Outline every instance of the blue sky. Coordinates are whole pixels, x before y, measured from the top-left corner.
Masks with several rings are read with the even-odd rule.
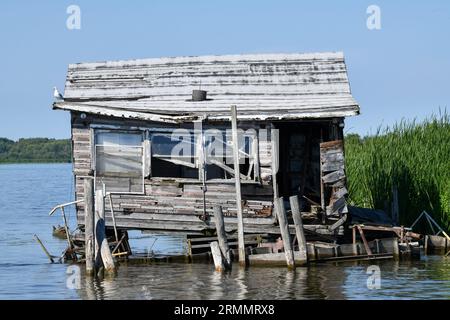
[[[70,122],[68,112],[51,110],[53,85],[63,89],[68,64],[74,62],[189,55],[280,52],[344,51],[353,95],[361,105],[361,115],[346,119],[346,131],[364,134],[375,131],[380,124],[388,125],[403,118],[422,118],[450,105],[450,1],[324,1],[266,1],[205,0],[179,1],[170,0],[158,1],[39,1],[1,0],[0,6],[0,136],[16,139],[22,137],[45,137],[70,138]],[[381,8],[381,30],[370,30],[366,27],[367,7],[373,3]],[[73,3],[81,7],[81,30],[67,30],[67,7]]]

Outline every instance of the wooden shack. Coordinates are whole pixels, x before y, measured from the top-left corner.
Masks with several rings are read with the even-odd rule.
[[[227,230],[231,231],[237,227],[234,164],[230,151],[214,154],[208,149],[212,143],[232,151],[230,106],[236,106],[239,130],[239,163],[245,233],[277,233],[274,198],[298,195],[301,201],[305,229],[313,233],[326,234],[336,232],[330,226],[337,223],[346,209],[345,175],[342,142],[345,117],[359,114],[359,107],[351,94],[343,53],[338,53],[264,54],[182,57],[70,64],[68,70],[63,100],[54,103],[53,109],[70,111],[73,154],[73,170],[76,188],[76,200],[83,199],[83,179],[93,177],[96,189],[103,188],[106,192],[106,222],[109,227],[114,223],[119,228],[203,234],[214,228],[213,205],[222,206]],[[78,224],[83,225],[84,203],[77,203]]]

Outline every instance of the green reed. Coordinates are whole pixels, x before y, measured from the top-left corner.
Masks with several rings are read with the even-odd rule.
[[[398,191],[400,218],[400,223],[408,227],[424,209],[435,218],[445,229],[449,230],[450,224],[450,117],[446,111],[441,111],[421,122],[411,121],[402,121],[390,127],[379,128],[376,134],[362,138],[354,134],[347,135],[345,143],[346,163],[350,200],[352,205],[381,209],[389,212],[392,201],[392,190],[395,185]]]

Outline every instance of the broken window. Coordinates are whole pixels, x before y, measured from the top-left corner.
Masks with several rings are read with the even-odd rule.
[[[205,146],[205,158],[206,166],[205,168],[207,180],[218,179],[230,179],[234,178],[234,174],[233,143],[231,130],[218,130],[210,129],[205,132],[204,140]],[[241,180],[254,181],[258,179],[258,173],[256,169],[257,153],[257,138],[255,130],[246,130],[248,131],[239,130],[238,136],[239,156],[240,176]]]
[[[155,133],[151,135],[151,177],[158,177],[189,178],[195,179],[199,178],[197,150],[193,135],[187,130],[180,129],[170,133]]]
[[[102,188],[104,185],[107,192],[143,192],[143,133],[132,133],[105,131],[97,131],[95,137],[95,175],[96,189]]]

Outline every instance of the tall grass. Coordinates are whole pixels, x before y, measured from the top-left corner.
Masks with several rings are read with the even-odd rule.
[[[446,111],[440,111],[437,115],[433,115],[422,122],[410,121],[401,121],[393,126],[378,130],[375,135],[362,138],[354,134],[348,135],[345,142],[346,160],[346,168],[351,204],[365,207],[381,209],[389,211],[392,200],[392,187],[396,186],[398,191],[400,218],[400,223],[409,226],[424,209],[433,216],[445,229],[449,230],[450,222],[450,117]]]

